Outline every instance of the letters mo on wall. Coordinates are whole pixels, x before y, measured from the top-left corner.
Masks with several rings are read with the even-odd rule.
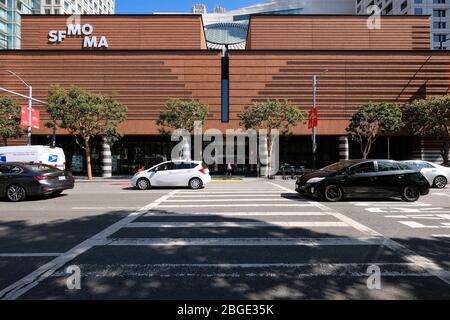
[[[67,37],[79,37],[84,36],[82,48],[108,48],[108,42],[106,37],[104,36],[99,37],[95,36],[91,36],[94,30],[93,26],[90,24],[68,24],[65,30],[53,30],[49,31],[48,36],[49,43],[58,44],[62,43]]]

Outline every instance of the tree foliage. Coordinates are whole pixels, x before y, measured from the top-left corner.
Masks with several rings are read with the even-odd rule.
[[[352,116],[348,128],[346,129],[352,139],[356,140],[360,145],[363,158],[366,159],[370,152],[373,145],[379,137],[381,135],[388,133],[395,132],[403,128],[404,124],[402,120],[402,111],[400,107],[391,103],[384,102],[382,103],[369,103],[363,106]]]
[[[285,101],[275,100],[270,100],[268,101],[255,103],[247,109],[239,114],[240,125],[247,129],[267,129],[269,134],[271,130],[278,129],[284,134],[289,133],[291,127],[295,126],[300,122],[305,122],[306,114],[298,109],[298,107],[291,104],[286,100]]]
[[[272,151],[272,130],[278,130],[283,134],[288,134],[291,128],[295,126],[300,122],[306,123],[306,113],[299,110],[297,106],[291,104],[286,100],[282,101],[278,100],[267,100],[269,101],[255,103],[247,109],[239,114],[240,124],[242,126],[246,129],[267,130],[268,169],[269,175],[271,171]]]
[[[8,97],[0,97],[0,138],[2,138],[5,146],[7,145],[7,140],[11,138],[19,138],[22,134],[22,130],[20,126],[21,118],[21,109],[17,101]]]
[[[93,178],[90,160],[91,154],[90,141],[97,136],[107,137],[111,143],[122,136],[117,127],[126,120],[126,116],[127,108],[111,97],[87,92],[77,87],[66,89],[58,85],[50,87],[48,94],[48,104],[47,111],[51,117],[53,124],[62,129],[66,130],[75,137],[77,143],[81,148],[85,150],[87,163],[88,175],[89,179]]]
[[[424,99],[416,100],[404,106],[403,113],[403,118],[407,128],[413,135],[428,136],[435,136],[443,141],[441,152],[444,162],[447,163],[449,158],[450,136],[450,95],[444,96],[435,96]]]
[[[190,100],[170,99],[165,104],[165,111],[161,112],[157,124],[162,127],[160,128],[161,133],[166,133],[165,127],[177,130],[185,130],[190,133],[194,131],[196,123],[200,123],[203,124],[207,118],[209,111],[208,106],[202,104],[194,100]],[[191,160],[190,141],[182,134],[181,149],[175,149],[178,159]],[[175,157],[175,153],[171,156]]]
[[[208,115],[208,106],[202,104],[197,101],[193,100],[187,100],[187,101],[176,99],[170,99],[165,104],[165,111],[161,112],[157,123],[159,126],[172,128],[173,129],[183,129],[191,132],[194,130],[195,122],[198,121],[204,123]]]

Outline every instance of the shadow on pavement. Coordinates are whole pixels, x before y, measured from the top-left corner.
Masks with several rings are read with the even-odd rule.
[[[81,255],[24,295],[24,299],[241,299],[411,299],[450,299],[450,286],[436,277],[423,276],[424,271],[410,267],[397,270],[399,263],[407,263],[406,258],[381,245],[359,245],[282,246],[278,245],[250,246],[108,246],[96,247]],[[121,219],[130,211],[113,211],[100,215],[36,225],[30,225],[20,220],[0,224],[0,252],[16,251],[37,252],[64,252]],[[350,240],[355,238],[304,228],[287,228],[274,225],[268,227],[222,228],[156,228],[148,229],[130,228],[122,229],[110,238],[130,239],[141,238],[145,240],[167,238],[190,239],[227,238],[267,238],[272,239],[295,238]],[[418,254],[425,256],[445,269],[450,269],[449,241],[415,238],[393,239],[407,246]],[[233,223],[262,222],[256,219],[217,216],[189,217],[170,211],[151,211],[165,217],[140,217],[136,222],[173,222],[224,221]],[[382,290],[368,290],[367,285],[367,267],[374,263],[388,263],[381,266],[383,272],[390,272],[382,277]],[[80,266],[82,273],[82,290],[67,290],[65,268],[73,264]],[[1,278],[0,283],[12,283],[20,278]]]

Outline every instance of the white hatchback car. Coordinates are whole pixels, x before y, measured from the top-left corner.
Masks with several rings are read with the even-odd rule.
[[[149,169],[144,170],[135,174],[131,181],[131,185],[141,190],[145,190],[154,187],[189,187],[192,189],[200,189],[211,181],[211,177],[209,173],[209,168],[200,161],[168,161],[157,165]]]
[[[431,187],[435,187],[441,189],[445,188],[447,184],[450,179],[450,168],[445,167],[431,162],[418,160],[413,160],[409,161],[404,161],[404,163],[419,169],[422,174],[429,182]]]

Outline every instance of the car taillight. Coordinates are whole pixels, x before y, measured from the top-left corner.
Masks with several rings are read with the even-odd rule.
[[[39,181],[46,181],[58,178],[55,176],[35,176],[35,179]]]
[[[203,168],[199,169],[199,172],[203,174],[206,174],[206,169],[202,167]]]

